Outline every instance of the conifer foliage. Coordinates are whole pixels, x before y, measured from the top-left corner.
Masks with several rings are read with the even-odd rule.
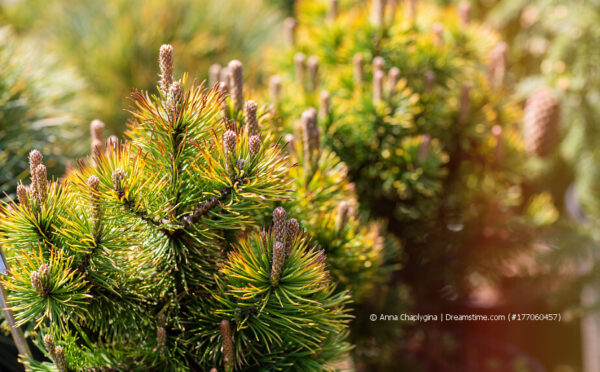
[[[350,297],[345,289],[337,289],[329,274],[326,253],[315,245],[301,223],[281,207],[274,208],[269,229],[257,230],[261,218],[290,195],[290,164],[281,142],[268,133],[261,133],[252,113],[257,105],[244,100],[241,62],[230,62],[231,81],[208,88],[173,76],[173,48],[167,45],[160,48],[160,80],[158,93],[136,92],[132,95],[131,119],[126,141],[99,148],[62,182],[48,181],[40,152],[30,152],[31,186],[19,185],[18,202],[2,206],[1,241],[10,265],[10,275],[2,279],[19,324],[28,327],[35,341],[51,362],[23,360],[31,370],[152,370],[284,371],[330,371],[329,363],[339,360],[350,347],[346,340]],[[340,217],[338,229],[345,229],[347,217]]]

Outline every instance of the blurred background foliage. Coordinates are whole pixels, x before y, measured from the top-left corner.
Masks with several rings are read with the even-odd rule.
[[[43,41],[44,47],[56,53],[66,63],[73,65],[90,85],[85,94],[93,101],[86,109],[86,120],[98,118],[106,123],[109,134],[122,134],[126,127],[125,122],[128,116],[122,109],[128,106],[127,98],[133,89],[153,90],[153,82],[157,81],[156,52],[162,43],[170,43],[178,50],[186,50],[176,61],[175,71],[187,71],[193,76],[203,80],[206,76],[209,64],[216,61],[223,63],[235,58],[243,60],[247,79],[254,79],[253,73],[260,71],[260,47],[266,40],[277,38],[277,25],[281,18],[278,10],[260,0],[233,0],[209,1],[177,0],[173,1],[147,0],[82,1],[70,0],[61,0],[49,2],[41,0],[8,0],[0,2],[0,20],[13,26],[17,33],[36,36]]]
[[[85,134],[82,126],[86,103],[84,100],[86,88],[85,82],[76,71],[66,63],[57,54],[42,52],[36,40],[16,35],[9,27],[5,26],[0,29],[0,63],[3,67],[0,71],[0,162],[2,170],[0,174],[0,199],[14,196],[17,180],[28,178],[27,153],[33,148],[37,148],[47,154],[48,174],[57,177],[63,174],[67,160],[83,152],[82,142],[78,140]]]

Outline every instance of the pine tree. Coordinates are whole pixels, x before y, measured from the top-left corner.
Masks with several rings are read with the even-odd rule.
[[[351,348],[347,341],[350,296],[346,290],[337,288],[328,273],[328,256],[309,239],[311,231],[280,206],[274,209],[270,228],[259,231],[257,224],[269,210],[290,197],[290,166],[281,142],[268,132],[258,132],[251,120],[244,122],[242,77],[230,80],[235,97],[226,96],[218,84],[209,89],[172,76],[172,49],[164,46],[161,50],[161,83],[157,95],[136,91],[132,95],[131,119],[126,141],[96,151],[63,181],[48,181],[40,152],[33,150],[30,156],[32,175],[30,188],[20,187],[19,202],[2,206],[1,241],[9,262],[10,275],[2,279],[19,324],[27,326],[36,343],[53,364],[29,359],[23,361],[31,370],[180,370],[259,371],[280,370],[314,371],[333,370],[329,363],[337,361]],[[236,60],[229,65],[242,67]]]

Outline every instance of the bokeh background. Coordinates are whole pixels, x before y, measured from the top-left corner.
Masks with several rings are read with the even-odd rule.
[[[452,265],[464,265],[465,269],[452,271],[453,278],[446,277],[447,254],[439,257],[425,250],[416,263],[410,249],[424,250],[426,244],[403,247],[406,253],[393,280],[394,300],[383,306],[391,313],[402,311],[439,311],[482,314],[535,313],[561,313],[561,322],[417,324],[373,324],[364,319],[355,319],[358,332],[355,370],[458,371],[507,371],[600,372],[600,289],[598,281],[600,202],[600,47],[600,0],[471,0],[471,18],[488,28],[507,44],[506,97],[500,97],[501,106],[520,113],[528,98],[541,87],[549,87],[560,102],[560,142],[549,156],[525,158],[518,166],[519,192],[526,201],[511,206],[511,223],[527,220],[528,231],[512,226],[505,232],[511,235],[488,251],[477,245],[488,244],[471,238],[469,250],[453,250]],[[275,64],[264,59],[285,48],[285,18],[292,17],[310,19],[313,3],[288,0],[176,0],[172,1],[144,0],[77,1],[3,0],[0,4],[0,183],[3,200],[13,197],[18,180],[28,178],[26,155],[31,148],[39,148],[45,155],[50,175],[59,178],[79,159],[90,152],[89,122],[98,118],[106,123],[106,135],[122,135],[127,123],[127,98],[133,89],[153,90],[158,75],[157,52],[162,43],[171,43],[178,52],[174,68],[200,80],[207,79],[210,65],[217,63],[223,65],[235,58],[244,62],[245,80],[258,92],[266,89]],[[0,331],[0,370],[20,370],[6,323]],[[441,21],[456,22],[456,1],[418,1],[439,10]],[[391,220],[389,230],[401,238],[424,226],[419,221]],[[485,202],[480,207],[493,215],[474,214],[473,220],[496,219],[499,227],[506,221]],[[436,235],[439,243],[455,238],[450,234],[437,232],[433,216],[422,236]],[[358,8],[367,11],[371,1],[340,1],[340,9]],[[364,192],[360,202],[373,203],[374,217],[383,217],[387,212]],[[515,248],[508,259],[497,251]],[[344,156],[332,145],[348,165],[355,154]],[[317,41],[309,38],[303,42],[319,45]],[[475,271],[465,267],[475,266],[485,269]],[[393,344],[393,348],[381,346],[382,342]]]

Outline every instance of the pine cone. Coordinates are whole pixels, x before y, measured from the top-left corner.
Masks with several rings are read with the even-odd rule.
[[[45,292],[50,286],[50,269],[48,264],[46,263],[42,263],[44,264],[41,264],[38,270],[43,289],[44,289]]]
[[[539,156],[545,156],[551,153],[554,149],[559,139],[559,100],[552,92],[547,89],[541,89],[530,96],[526,103],[523,116],[524,124],[523,133],[526,151],[531,154]]]
[[[46,201],[48,184],[47,177],[47,170],[45,164],[40,164],[35,168],[37,186],[36,187],[37,193],[36,197],[38,202],[42,203]]]
[[[39,274],[36,270],[30,273],[30,278],[32,286],[39,296],[44,298],[48,297],[45,291]]]
[[[56,358],[55,348],[56,348],[52,335],[48,334],[44,336],[43,340],[44,346],[50,356],[54,361]]]
[[[232,158],[236,158],[236,133],[232,130],[227,130],[223,135],[223,145],[226,158],[226,166],[228,171],[233,171],[233,162]]]

